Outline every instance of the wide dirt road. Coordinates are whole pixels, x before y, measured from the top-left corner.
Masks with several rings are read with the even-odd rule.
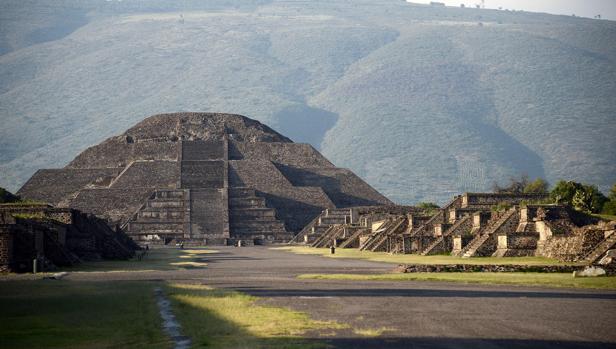
[[[333,259],[308,255],[297,255],[264,247],[217,248],[220,253],[203,256],[208,262],[208,268],[195,270],[111,273],[75,273],[66,278],[75,280],[102,279],[179,280],[206,284],[216,287],[233,289],[264,298],[263,303],[288,307],[309,313],[313,318],[345,322],[357,329],[390,329],[378,337],[364,338],[350,331],[338,333],[335,337],[322,340],[337,348],[616,348],[616,292],[503,286],[468,285],[451,283],[300,280],[295,276],[305,273],[375,273],[390,271],[394,266],[390,264],[344,259]]]

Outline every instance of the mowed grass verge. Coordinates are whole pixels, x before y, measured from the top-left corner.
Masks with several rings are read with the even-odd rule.
[[[284,247],[276,247],[271,249],[286,251],[298,254],[307,254],[318,255],[330,258],[340,258],[359,259],[396,264],[412,264],[431,265],[454,264],[483,265],[483,264],[504,265],[526,265],[530,266],[547,265],[563,265],[567,264],[554,259],[541,257],[482,257],[464,258],[447,255],[438,255],[424,256],[416,254],[390,254],[383,252],[360,251],[357,249],[336,249],[335,254],[331,254],[329,248],[316,248],[300,246],[286,246]]]
[[[380,274],[303,274],[298,276],[299,279],[344,280],[369,281],[391,281],[395,282],[414,281],[432,281],[457,282],[471,284],[492,284],[526,286],[560,287],[571,288],[616,289],[616,276],[575,278],[569,273],[519,273],[515,272],[509,273],[505,272],[501,273],[489,272],[451,272],[425,273],[421,273],[402,273]]]
[[[261,305],[257,302],[259,298],[233,291],[221,289],[214,289],[204,285],[168,284],[166,288],[166,293],[172,303],[174,313],[183,327],[182,331],[193,340],[193,348],[292,348],[298,349],[327,347],[322,343],[304,340],[300,337],[310,331],[329,332],[346,328],[350,326],[333,321],[319,321],[311,319],[308,314],[285,308]]]
[[[188,249],[166,248],[153,248],[148,251],[141,261],[136,258],[128,260],[109,260],[86,262],[70,268],[66,268],[65,271],[76,272],[88,272],[92,271],[105,272],[138,271],[194,269],[200,269],[208,266],[204,256],[209,254],[218,253],[218,251],[209,249]]]
[[[153,290],[155,284],[144,282],[78,282],[51,280],[38,280],[36,281],[0,281],[0,348],[7,348],[170,348],[171,344],[162,331],[161,322]]]

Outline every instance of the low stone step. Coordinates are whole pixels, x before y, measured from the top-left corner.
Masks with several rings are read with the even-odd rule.
[[[322,234],[330,227],[327,225],[315,225],[312,230],[313,230],[312,233],[315,234]]]
[[[155,200],[170,199],[184,199],[185,193],[185,191],[181,190],[157,190],[155,193]]]
[[[256,197],[256,193],[255,189],[250,188],[238,187],[233,187],[235,188],[230,188],[228,189],[228,193],[230,198],[245,197]]]
[[[348,208],[335,208],[331,209],[327,209],[327,216],[334,216],[339,215],[337,216],[344,215],[350,215],[350,209]]]
[[[265,207],[266,203],[265,198],[257,197],[235,197],[229,199],[229,204],[230,208],[235,208],[254,207],[256,208],[261,207]]]
[[[130,222],[127,229],[128,231],[135,232],[137,231],[144,232],[159,230],[170,230],[183,231],[183,224],[178,222],[161,222],[157,221],[155,222]]]
[[[240,209],[242,210],[236,209],[230,210],[230,218],[240,220],[263,219],[275,219],[275,212],[273,209],[263,208],[249,208],[245,209]]]
[[[238,222],[230,222],[230,228],[246,228],[269,229],[284,229],[284,224],[279,221],[262,221],[264,222],[256,221],[240,221]]]
[[[244,228],[240,229],[238,228],[234,228],[236,229],[231,229],[231,234],[234,236],[259,236],[263,235],[264,236],[268,236],[282,234],[287,234],[289,233],[283,230],[261,229],[246,229]]]
[[[175,235],[179,237],[183,237],[184,236],[184,232],[180,230],[166,229],[156,229],[158,230],[138,231],[127,231],[128,236],[133,236],[138,237],[136,236],[155,235],[163,235],[168,236]]]
[[[151,200],[147,202],[146,207],[149,208],[179,208],[184,207],[184,201],[172,200]]]
[[[144,211],[139,212],[137,216],[137,221],[146,220],[163,220],[161,221],[170,220],[176,220],[180,219],[180,220],[184,218],[184,211],[177,210],[151,211]]]
[[[329,216],[325,217],[321,217],[320,220],[320,224],[325,225],[341,224],[345,224],[347,222],[346,218],[347,216]]]

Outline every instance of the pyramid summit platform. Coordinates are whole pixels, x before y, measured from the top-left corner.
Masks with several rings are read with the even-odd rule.
[[[136,241],[142,243],[168,243],[172,241],[212,244],[233,244],[240,240],[245,244],[287,241],[324,210],[357,206],[389,205],[390,201],[349,170],[336,167],[310,145],[296,143],[259,122],[240,115],[213,113],[177,113],[151,116],[123,133],[87,149],[62,169],[46,169],[37,171],[18,192],[23,198],[43,201],[59,207],[72,207],[104,218],[112,225],[119,225]]]

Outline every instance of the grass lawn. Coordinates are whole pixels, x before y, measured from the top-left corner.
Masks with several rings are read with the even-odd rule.
[[[153,292],[154,284],[143,282],[79,282],[47,280],[35,281],[0,281],[0,348],[125,348],[170,348],[171,344],[161,330],[161,321]]]
[[[170,284],[166,286],[166,293],[172,302],[174,313],[183,327],[182,331],[193,340],[193,348],[301,348],[323,348],[323,344],[304,340],[299,337],[311,330],[328,331],[347,328],[349,326],[332,321],[320,321],[314,320],[304,313],[278,307],[259,305],[256,298],[242,293],[219,289],[215,289],[202,285]]]
[[[65,268],[64,270],[72,272],[81,271],[137,271],[160,270],[171,270],[205,268],[208,264],[203,259],[204,255],[208,254],[217,253],[218,251],[207,249],[190,249],[162,248],[155,248],[149,250],[146,255],[141,261],[136,258],[127,261],[117,260],[109,260],[86,262],[71,268]]]
[[[427,264],[431,265],[438,264],[467,264],[476,265],[483,264],[506,265],[563,265],[567,264],[554,259],[539,257],[482,257],[464,258],[445,255],[422,256],[417,254],[390,254],[383,252],[360,251],[357,249],[336,249],[335,254],[330,254],[329,248],[316,248],[300,246],[286,246],[284,247],[277,247],[272,249],[288,251],[299,254],[310,254],[319,255],[331,258],[343,258],[360,259],[397,264]]]
[[[363,274],[303,274],[298,276],[299,279],[347,280],[376,281],[439,281],[469,283],[488,284],[496,284],[530,286],[562,287],[579,288],[608,289],[616,289],[616,276],[601,277],[573,278],[571,273],[499,273],[487,272],[475,273],[459,272],[455,273],[449,272],[442,272],[440,273],[407,273],[373,274],[369,275]]]

